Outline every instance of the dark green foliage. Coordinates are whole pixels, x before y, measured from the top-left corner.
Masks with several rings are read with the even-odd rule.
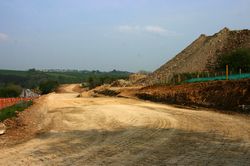
[[[17,104],[9,107],[3,108],[5,109],[0,110],[0,121],[2,121],[8,118],[10,118],[16,116],[16,112],[20,112],[24,110],[30,106],[31,106],[33,102],[31,101],[22,101]]]
[[[27,71],[31,72],[35,72],[37,70],[34,68],[32,68]]]
[[[235,72],[239,72],[240,68],[242,71],[243,72],[250,72],[250,49],[242,48],[240,49],[238,49],[230,53],[225,54],[221,55],[218,59],[218,70],[222,71],[225,70],[226,65],[229,65],[229,70]]]
[[[45,81],[41,83],[40,82],[39,88],[42,93],[43,94],[47,94],[56,90],[59,85],[60,84],[56,81],[50,80],[46,80],[48,81]]]
[[[0,97],[7,97],[5,98],[10,97],[17,97],[21,94],[22,90],[22,87],[18,85],[10,84],[6,86],[4,86],[1,88],[0,89]]]

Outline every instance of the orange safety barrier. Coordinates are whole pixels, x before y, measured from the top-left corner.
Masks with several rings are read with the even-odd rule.
[[[6,107],[14,105],[21,101],[25,101],[34,100],[31,98],[0,98],[0,110]]]

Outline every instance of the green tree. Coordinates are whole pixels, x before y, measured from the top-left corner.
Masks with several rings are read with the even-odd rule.
[[[236,72],[238,72],[240,68],[243,72],[250,72],[250,49],[242,48],[229,53],[221,55],[218,59],[218,65],[217,69],[221,70],[225,70],[225,66],[228,65],[229,65],[231,71]]]

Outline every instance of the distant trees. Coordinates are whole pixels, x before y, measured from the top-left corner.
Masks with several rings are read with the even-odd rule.
[[[92,89],[98,86],[102,85],[106,83],[111,83],[113,79],[107,76],[105,77],[106,76],[100,77],[90,76],[87,81],[87,87],[91,89]]]
[[[109,84],[116,80],[121,79],[125,79],[129,78],[126,76],[122,76],[116,75],[114,76],[108,75],[104,76],[91,76],[88,78],[86,84],[85,82],[85,86],[86,86],[90,89],[92,89],[98,86],[105,84]]]
[[[4,70],[0,70],[0,89],[4,89],[7,85],[12,84],[19,85],[24,88],[32,89],[34,90],[35,89],[41,91],[41,93],[45,94],[55,90],[59,83],[60,84],[79,83],[83,83],[85,87],[95,88],[95,87],[106,83],[110,83],[118,79],[127,79],[128,77],[131,73],[124,71],[120,71],[114,70],[110,72],[102,72],[97,70],[95,71],[75,71],[47,72],[41,71],[34,69],[30,69],[27,71],[16,71]]]
[[[50,80],[45,81],[41,82],[39,86],[39,90],[40,90],[42,94],[47,94],[56,90],[59,85],[60,84],[56,81]]]
[[[218,64],[217,69],[220,70],[225,70],[225,66],[228,65],[229,65],[230,70],[234,72],[238,72],[241,68],[242,72],[250,72],[250,49],[245,48],[241,48],[229,53],[221,55],[218,59]]]
[[[36,69],[34,68],[32,68],[27,71],[31,72],[36,72]]]

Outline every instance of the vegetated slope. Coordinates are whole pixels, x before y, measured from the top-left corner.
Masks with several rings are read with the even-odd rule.
[[[243,30],[231,31],[227,28],[224,29],[217,33],[212,36],[207,36],[203,34],[191,44],[181,52],[172,59],[158,69],[149,76],[146,80],[147,83],[153,82],[157,80],[165,80],[170,81],[173,75],[179,73],[196,72],[209,71],[213,71],[216,64],[216,61],[219,55],[232,51],[239,48],[250,48],[250,30]]]

